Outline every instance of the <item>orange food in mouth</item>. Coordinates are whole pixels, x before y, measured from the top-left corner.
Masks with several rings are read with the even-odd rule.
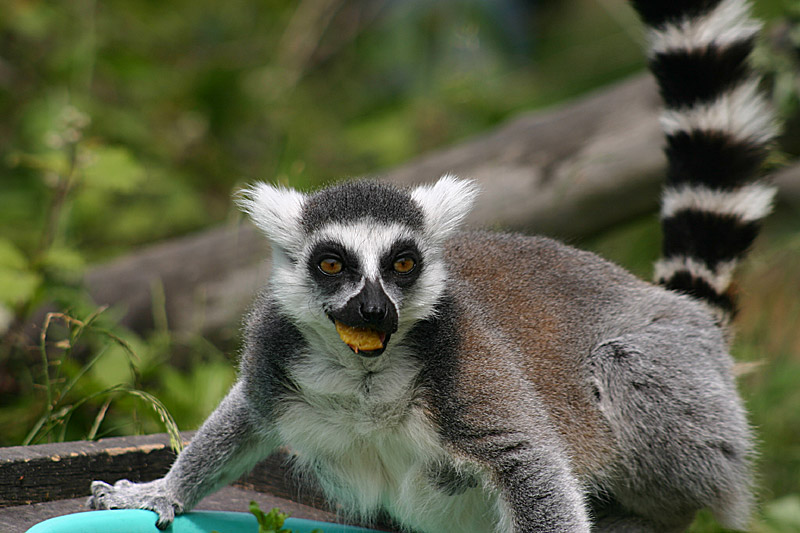
[[[372,351],[384,348],[384,340],[387,334],[368,328],[361,328],[348,326],[338,321],[335,321],[336,330],[342,340],[356,353],[360,351]]]

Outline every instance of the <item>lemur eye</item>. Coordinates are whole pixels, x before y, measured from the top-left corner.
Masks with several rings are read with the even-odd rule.
[[[416,267],[416,262],[410,257],[401,257],[394,261],[393,266],[395,272],[403,274],[409,273]]]
[[[343,265],[341,261],[335,258],[324,258],[319,264],[319,269],[324,273],[328,275],[334,275],[338,274],[342,271]]]

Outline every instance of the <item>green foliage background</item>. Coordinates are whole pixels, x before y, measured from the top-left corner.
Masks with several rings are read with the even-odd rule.
[[[230,202],[231,193],[245,183],[264,178],[306,189],[328,180],[380,172],[424,152],[486,130],[518,112],[552,105],[642,69],[642,29],[623,0],[451,1],[260,0],[196,1],[106,0],[4,0],[0,15],[0,403],[0,445],[159,431],[173,418],[183,430],[196,427],[221,398],[234,378],[235,338],[215,345],[200,337],[182,338],[170,332],[163,315],[163,302],[154,301],[155,331],[140,336],[117,326],[114,309],[98,310],[80,287],[85,268],[157,241],[239,219]],[[742,274],[743,306],[736,357],[755,366],[741,381],[762,443],[760,464],[765,505],[758,531],[800,530],[800,339],[796,326],[800,313],[799,264],[798,214],[784,208],[768,225],[766,234]],[[658,227],[648,218],[580,243],[648,277],[658,246]],[[770,72],[776,101],[788,120],[797,122],[797,57],[791,52],[763,52],[758,63]],[[795,0],[757,0],[757,14],[767,19],[800,15]],[[36,309],[48,303],[65,315],[53,315],[45,340],[24,329]],[[795,158],[798,143],[787,136],[783,151]],[[700,517],[696,531],[714,530],[709,517]],[[785,37],[796,46],[800,39],[795,27]]]

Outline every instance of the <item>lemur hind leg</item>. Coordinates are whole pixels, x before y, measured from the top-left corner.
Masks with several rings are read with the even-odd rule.
[[[618,444],[619,454],[609,486],[603,487],[625,513],[644,522],[653,521],[659,531],[685,527],[700,508],[709,507],[720,522],[729,527],[745,528],[752,502],[750,477],[751,435],[731,374],[731,358],[724,352],[719,330],[711,327],[689,327],[686,322],[680,323],[652,324],[640,332],[621,336],[601,344],[592,353],[590,363],[601,410],[607,419]],[[612,512],[606,521],[608,531],[632,531],[618,515],[615,530]]]

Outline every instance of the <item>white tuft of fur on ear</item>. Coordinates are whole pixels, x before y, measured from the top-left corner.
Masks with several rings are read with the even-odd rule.
[[[290,251],[302,242],[301,216],[306,196],[296,190],[260,182],[236,193],[236,204],[246,213],[273,244],[286,251]]]
[[[479,192],[478,187],[474,181],[458,179],[455,175],[446,174],[433,184],[419,186],[411,191],[411,197],[421,208],[424,214],[426,231],[429,238],[441,242],[455,231],[469,212]]]

